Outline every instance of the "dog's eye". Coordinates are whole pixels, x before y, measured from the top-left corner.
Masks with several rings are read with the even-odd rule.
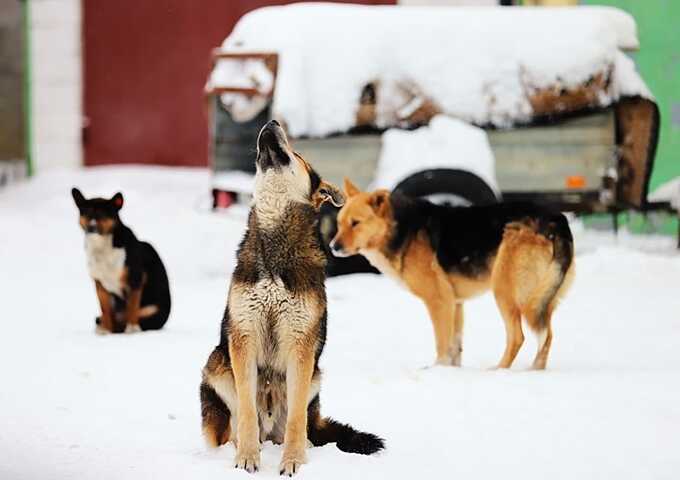
[[[330,196],[329,192],[324,188],[320,188],[322,189],[319,189],[319,194],[323,196]]]
[[[353,228],[355,227],[360,223],[358,219],[357,221],[356,219],[351,221],[351,227]]]

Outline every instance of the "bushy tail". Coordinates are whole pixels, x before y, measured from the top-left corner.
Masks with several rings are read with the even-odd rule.
[[[561,213],[551,217],[547,225],[538,231],[553,242],[553,261],[558,265],[558,272],[550,288],[546,291],[538,310],[537,314],[538,326],[541,329],[546,327],[549,306],[557,296],[565,281],[568,272],[573,263],[574,257],[574,249],[573,238],[567,218]]]
[[[330,418],[323,418],[314,427],[309,429],[309,439],[315,447],[335,442],[340,450],[350,453],[356,453],[366,455],[370,455],[384,449],[384,441],[376,435],[355,430],[353,427],[336,421]]]
[[[338,422],[328,417],[324,418],[320,417],[319,410],[319,399],[318,395],[310,404],[308,408],[308,438],[314,446],[321,446],[326,444],[335,442],[338,448],[344,452],[370,455],[385,449],[384,440],[374,434],[358,431],[349,425]]]

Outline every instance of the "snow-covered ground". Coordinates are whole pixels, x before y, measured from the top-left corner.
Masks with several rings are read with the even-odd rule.
[[[209,178],[205,170],[105,168],[52,174],[0,191],[0,379],[0,479],[275,478],[282,447],[264,444],[261,471],[254,477],[233,469],[233,446],[209,452],[201,442],[198,392],[200,369],[216,341],[236,246],[243,231],[245,211],[214,215],[204,207]],[[612,239],[578,232],[577,282],[554,317],[555,340],[547,372],[525,372],[535,351],[530,335],[512,371],[486,371],[500,358],[505,340],[502,323],[489,294],[468,304],[463,368],[426,367],[433,361],[433,343],[425,308],[388,279],[369,275],[328,280],[330,331],[322,362],[325,373],[322,395],[322,412],[387,439],[387,451],[373,458],[342,453],[333,445],[312,449],[299,478],[336,479],[363,478],[517,478],[521,480],[555,478],[673,479],[680,470],[680,258],[672,249],[673,240]],[[87,195],[125,192],[124,218],[139,236],[154,243],[166,263],[172,281],[173,313],[165,329],[155,333],[97,337],[92,324],[98,308],[92,283],[87,277],[82,237],[68,189],[77,184]],[[641,252],[640,243],[652,249]]]

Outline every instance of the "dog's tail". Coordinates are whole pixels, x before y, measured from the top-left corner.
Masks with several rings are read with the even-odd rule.
[[[308,438],[314,446],[321,446],[330,443],[336,443],[337,447],[344,452],[368,455],[378,452],[384,449],[384,440],[374,434],[358,431],[348,425],[336,421],[328,417],[324,418],[320,416],[319,406],[320,404],[318,394],[308,407]]]
[[[553,261],[557,268],[557,273],[544,295],[538,311],[539,328],[544,328],[547,321],[548,310],[551,304],[559,298],[562,291],[567,287],[569,274],[573,274],[574,252],[574,244],[572,235],[567,218],[563,214],[559,213],[549,218],[547,224],[539,227],[539,233],[543,234],[548,240],[552,241],[553,247]]]

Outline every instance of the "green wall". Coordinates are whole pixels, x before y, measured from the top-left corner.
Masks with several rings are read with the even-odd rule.
[[[680,174],[680,0],[584,0],[583,4],[616,6],[632,14],[637,23],[641,49],[633,55],[643,78],[657,100],[661,116],[661,125],[659,142],[649,190],[651,192],[662,183]]]

